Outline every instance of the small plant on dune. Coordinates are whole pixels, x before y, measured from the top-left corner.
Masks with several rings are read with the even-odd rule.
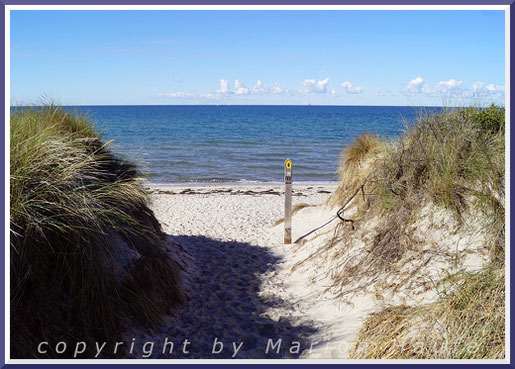
[[[10,170],[11,276],[11,356],[17,358],[42,357],[36,351],[38,343],[42,341],[88,342],[101,341],[113,342],[127,325],[139,323],[156,328],[170,309],[183,300],[178,265],[166,256],[164,248],[164,235],[148,204],[147,196],[141,187],[137,170],[132,164],[113,155],[86,116],[68,113],[60,107],[46,106],[41,108],[16,108],[11,112],[10,131]],[[56,353],[48,351],[47,357],[56,357]]]
[[[341,179],[345,178],[347,172],[355,172],[360,166],[364,165],[364,160],[368,158],[377,151],[377,149],[383,144],[379,137],[368,134],[361,134],[355,138],[353,144],[348,146],[343,150],[341,166],[338,172]]]

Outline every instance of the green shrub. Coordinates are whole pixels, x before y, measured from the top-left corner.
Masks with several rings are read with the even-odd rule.
[[[505,111],[504,107],[497,106],[493,104],[485,109],[475,109],[472,119],[483,129],[488,131],[495,132],[499,131],[504,130],[505,124]]]

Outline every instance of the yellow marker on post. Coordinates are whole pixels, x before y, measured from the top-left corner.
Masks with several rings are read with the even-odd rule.
[[[292,162],[290,159],[286,159],[284,163],[284,168],[285,172],[284,176],[285,192],[285,202],[284,231],[284,244],[291,244],[291,225],[292,203]]]

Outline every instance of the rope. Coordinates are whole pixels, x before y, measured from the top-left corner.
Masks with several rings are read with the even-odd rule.
[[[354,223],[354,220],[348,219],[343,218],[343,215],[345,208],[359,192],[361,189],[362,191],[364,187],[368,181],[369,177],[374,173],[372,171],[365,179],[363,183],[356,191],[337,212],[336,216],[330,219],[326,222],[320,226],[303,235],[297,239],[294,243],[294,244],[299,242],[305,238],[313,233],[329,224],[337,218],[338,218],[343,222],[349,222]]]
[[[373,171],[366,177],[363,183],[355,192],[345,203],[337,212],[337,217],[343,222],[349,222],[354,223],[354,220],[350,219],[345,219],[343,216],[346,206],[350,203],[359,192],[362,191],[364,197],[364,187],[367,183],[369,179],[369,177],[376,171]]]

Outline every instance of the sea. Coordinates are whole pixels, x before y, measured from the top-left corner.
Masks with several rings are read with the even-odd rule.
[[[149,182],[157,184],[192,183],[282,182],[284,174],[283,163],[288,157],[293,163],[293,182],[329,182],[337,180],[336,172],[339,164],[341,151],[358,135],[368,132],[389,139],[397,138],[406,127],[413,123],[421,111],[429,108],[390,106],[320,106],[178,105],[131,106],[68,106],[69,110],[88,114],[95,123],[104,140],[112,141],[111,148],[118,155],[138,163],[144,176]]]

